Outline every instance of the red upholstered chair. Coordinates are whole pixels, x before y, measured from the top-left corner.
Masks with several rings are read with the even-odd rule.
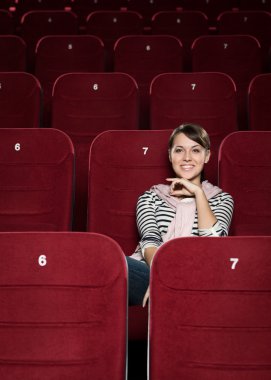
[[[166,72],[181,72],[183,68],[183,50],[181,42],[175,36],[163,35],[135,35],[131,36],[124,36],[117,40],[114,49],[114,70],[118,72],[124,72],[129,74],[136,80],[139,87],[140,101],[140,129],[149,129],[149,89],[151,81],[158,74]]]
[[[19,36],[13,35],[0,35],[0,71],[26,71],[26,45],[24,41]]]
[[[6,129],[0,128],[0,167],[1,187],[0,210],[0,231],[66,231],[71,229],[72,215],[73,189],[74,154],[73,146],[67,135],[60,131],[51,129],[29,128],[12,128]]]
[[[104,47],[102,42],[97,36],[83,35],[57,35],[53,36],[48,36],[41,38],[37,44],[36,51],[36,57],[35,74],[40,81],[43,89],[44,114],[43,121],[46,127],[51,126],[51,113],[52,91],[55,80],[62,74],[72,72],[99,72],[104,70]]]
[[[89,14],[86,21],[86,33],[90,35],[95,35],[100,38],[103,42],[105,47],[106,59],[106,67],[107,71],[112,71],[113,67],[113,50],[114,44],[119,37],[126,35],[143,34],[143,21],[142,17],[139,13],[134,11],[120,10],[99,10],[101,11],[96,11]]]
[[[265,65],[267,64],[268,54],[269,49],[271,40],[271,13],[263,11],[258,10],[244,10],[242,11],[230,11],[224,12],[220,14],[217,20],[217,28],[219,33],[224,35],[227,34],[247,34],[256,37],[259,42],[261,46],[262,52],[262,58]]]
[[[164,129],[168,128],[173,129],[182,123],[193,122],[204,127],[210,136],[212,156],[205,169],[206,178],[212,183],[217,183],[218,165],[218,150],[221,142],[226,135],[237,130],[237,111],[236,88],[231,78],[223,73],[202,72],[196,73],[169,73],[161,74],[155,77],[151,84],[150,93],[150,99],[151,129]]]
[[[154,380],[182,379],[213,380],[270,380],[271,351],[269,349],[271,335],[269,327],[271,316],[271,282],[270,277],[271,255],[271,236],[262,237],[180,238],[169,241],[158,250],[152,265],[150,287],[149,379]]]
[[[0,15],[0,35],[6,35],[4,34],[10,35],[14,34],[14,27],[13,23],[12,14],[8,11],[4,9],[2,9],[2,5],[1,4]]]
[[[35,128],[40,126],[41,106],[41,87],[39,81],[31,74],[24,72],[0,72],[0,128]]]
[[[151,28],[152,34],[164,34],[173,35],[178,38],[179,38],[182,43],[184,51],[184,58],[185,60],[184,65],[185,71],[191,71],[191,47],[193,40],[202,35],[206,35],[209,33],[208,26],[208,21],[207,16],[203,13],[199,11],[161,11],[154,14],[151,21]]]
[[[200,37],[195,40],[192,46],[192,67],[194,72],[203,71],[216,71],[223,72],[232,77],[236,85],[237,93],[239,120],[239,130],[247,129],[247,94],[249,83],[253,77],[262,72],[261,48],[256,38],[248,35],[210,35]]]
[[[50,35],[68,35],[77,34],[78,30],[77,16],[74,13],[62,10],[37,10],[35,11],[30,11],[24,14],[21,19],[20,24],[20,34],[22,38],[23,38],[27,45],[28,70],[33,71],[35,66],[35,51],[36,45],[39,39],[45,36]]]
[[[265,73],[256,76],[253,78],[249,86],[248,93],[248,105],[249,127],[252,130],[262,130],[271,131],[271,110],[270,106],[271,96],[271,73]]]
[[[2,233],[0,235],[0,305],[0,339],[2,343],[0,349],[0,371],[2,379],[8,380],[37,379],[41,380],[74,379],[80,380],[101,379],[124,380],[126,363],[127,276],[126,264],[123,252],[118,245],[108,237],[97,234],[56,232]]]
[[[244,10],[258,10],[267,11],[271,11],[271,1],[269,0],[239,0],[239,9]]]
[[[93,141],[90,152],[89,173],[88,230],[105,234],[111,237],[119,243],[126,255],[131,255],[136,248],[139,238],[136,223],[136,205],[138,197],[153,185],[159,183],[165,183],[165,178],[172,175],[168,158],[167,144],[171,131],[167,130],[153,131],[108,131],[101,134]],[[144,309],[140,306],[130,306],[129,311],[129,339],[134,340],[147,339],[147,308]]]
[[[52,126],[57,129],[61,129],[68,134],[74,143],[76,156],[74,226],[74,230],[86,231],[88,180],[88,169],[89,151],[92,140],[100,133],[109,129],[121,129],[125,130],[138,128],[138,90],[135,82],[129,75],[122,73],[70,73],[62,76],[57,79],[53,91],[53,111]]]
[[[223,190],[229,192],[233,197],[235,205],[233,218],[231,226],[231,234],[236,235],[269,235],[271,228],[271,205],[270,200],[271,192],[270,188],[271,178],[270,151],[271,141],[271,131],[242,131],[231,134],[225,138],[221,145],[219,155],[219,183]]]

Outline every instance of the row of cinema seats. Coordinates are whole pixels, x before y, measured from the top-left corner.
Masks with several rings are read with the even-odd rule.
[[[264,73],[261,48],[258,42],[254,37],[247,35],[231,35],[221,36],[202,36],[197,38],[192,45],[191,56],[192,72],[222,72],[229,75],[233,80],[236,87],[239,129],[247,129],[247,108],[246,97],[249,84],[255,76]],[[120,72],[128,74],[133,77],[138,86],[140,106],[140,128],[145,129],[149,128],[149,88],[154,77],[159,74],[173,72],[179,73],[184,72],[185,60],[182,44],[176,37],[166,35],[134,36],[121,37],[117,42],[114,49],[114,72]],[[41,39],[38,44],[36,49],[34,74],[40,82],[43,90],[44,112],[43,124],[50,127],[51,105],[51,99],[53,86],[57,78],[64,73],[73,72],[104,72],[104,50],[101,40],[94,36],[86,35],[82,36],[48,36]],[[3,52],[0,61],[0,71],[25,71],[25,45],[18,36],[1,36],[0,41],[0,48]]]
[[[127,364],[127,273],[124,253],[115,241],[104,235],[91,233],[51,232],[0,232],[0,341],[0,378],[7,380],[20,380],[37,379],[42,380],[75,379],[79,380],[100,379],[125,380]],[[271,236],[236,236],[218,238],[177,238],[163,245],[158,251],[153,261],[150,280],[148,378],[152,380],[184,379],[188,380],[269,380],[271,375],[270,337],[271,299],[270,294]]]
[[[93,142],[90,150],[86,193],[75,196],[74,223],[78,230],[87,219],[87,231],[106,235],[118,242],[126,255],[131,255],[135,249],[139,238],[137,233],[135,210],[138,197],[155,183],[164,183],[171,172],[167,151],[167,143],[171,130],[159,130],[145,131],[135,130],[125,131],[107,131],[99,134]],[[0,231],[72,231],[72,213],[74,193],[74,150],[71,139],[63,132],[55,129],[11,129],[0,129],[0,172],[1,178],[0,219]],[[220,186],[232,195],[235,201],[235,209],[230,234],[235,235],[270,235],[271,224],[270,191],[271,175],[269,154],[271,141],[271,131],[240,131],[227,135],[220,146],[218,168]],[[147,339],[147,310],[137,306],[130,306],[129,311],[129,336],[130,340]],[[212,166],[206,166],[206,177],[209,178]]]
[[[134,80],[126,74],[120,73],[73,73],[63,75],[56,81],[53,92],[52,123],[53,129],[62,130],[70,137],[74,146],[76,160],[75,187],[75,205],[74,230],[84,231],[86,227],[88,160],[91,142],[100,133],[107,130],[139,130],[138,115],[138,96],[137,87]],[[218,181],[218,170],[217,163],[218,151],[222,140],[229,134],[238,130],[235,87],[232,80],[227,75],[220,73],[170,73],[158,75],[151,84],[150,100],[151,130],[172,130],[182,123],[187,122],[194,122],[204,126],[211,138],[212,144],[212,158],[208,170],[208,178],[215,185]],[[12,129],[17,127],[38,129],[39,124],[41,99],[39,82],[30,74],[26,73],[0,73],[0,116],[1,126]],[[261,74],[253,79],[250,85],[248,95],[250,130],[270,130],[270,121],[271,117],[269,104],[270,98],[271,74]]]

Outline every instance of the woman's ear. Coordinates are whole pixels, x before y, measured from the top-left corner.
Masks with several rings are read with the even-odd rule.
[[[205,159],[205,163],[208,163],[210,158],[211,154],[210,150],[207,150],[206,156]]]

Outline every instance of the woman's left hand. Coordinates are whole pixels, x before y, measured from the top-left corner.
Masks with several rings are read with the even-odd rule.
[[[195,196],[198,191],[201,191],[201,188],[190,181],[186,179],[182,178],[167,178],[166,180],[170,182],[171,182],[170,189],[170,195],[178,197],[185,196]]]

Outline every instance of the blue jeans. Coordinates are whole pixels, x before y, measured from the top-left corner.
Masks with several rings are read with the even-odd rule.
[[[149,280],[150,270],[148,265],[144,262],[136,260],[128,256],[126,258],[128,266],[128,278],[129,300],[129,305],[141,305],[146,291],[149,285]]]

